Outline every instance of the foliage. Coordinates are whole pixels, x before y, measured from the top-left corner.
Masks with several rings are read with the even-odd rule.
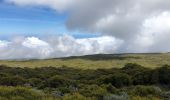
[[[0,97],[1,99],[0,100],[37,100],[41,99],[43,94],[42,93],[35,90],[23,87],[7,87],[3,86],[3,88],[1,85],[0,90]]]
[[[58,68],[53,67],[31,68],[8,67],[3,65],[0,66],[0,100],[150,100],[169,99],[170,96],[168,91],[170,90],[170,66],[166,65],[162,67],[154,69],[145,68],[138,64],[128,63],[122,68],[98,69],[94,70],[90,69],[80,69],[72,68],[65,66]]]

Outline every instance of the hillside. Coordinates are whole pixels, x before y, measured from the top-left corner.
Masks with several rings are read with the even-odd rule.
[[[136,63],[146,67],[153,68],[159,67],[163,65],[168,64],[170,65],[170,53],[145,53],[141,54],[107,54],[89,55],[83,56],[60,58],[51,59],[35,60],[24,60],[20,61],[12,60],[2,60],[0,61],[0,65],[5,65],[13,67],[28,67],[32,68],[39,67],[46,67],[50,66],[57,67],[65,66],[77,68],[88,69],[108,68],[117,67],[119,68],[124,66],[127,63]]]
[[[169,64],[170,58],[170,53],[152,53],[148,54],[109,54],[89,55],[77,57],[71,57],[39,60],[37,59],[28,60],[2,61],[0,63],[4,65],[0,65],[0,100],[169,100],[170,96],[170,66],[164,64]],[[42,68],[35,68],[40,67]]]

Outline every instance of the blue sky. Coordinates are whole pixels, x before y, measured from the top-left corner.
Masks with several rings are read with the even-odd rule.
[[[15,6],[10,4],[0,3],[0,30],[1,38],[2,36],[13,35],[20,35],[18,34],[27,35],[34,35],[51,33],[56,34],[62,33],[67,31],[64,24],[67,17],[67,15],[65,14],[56,14],[58,13],[50,9],[32,7],[28,8]]]
[[[36,36],[40,37],[46,35],[59,35],[68,34],[73,36],[76,38],[80,38],[93,37],[98,36],[98,34],[94,34],[86,33],[75,31],[68,31],[65,25],[66,21],[68,17],[68,13],[59,13],[52,9],[50,9],[46,7],[39,7],[41,6],[35,7],[25,7],[17,6],[12,4],[8,4],[3,2],[0,2],[0,39],[7,39],[16,36],[21,36],[19,35],[26,36]]]

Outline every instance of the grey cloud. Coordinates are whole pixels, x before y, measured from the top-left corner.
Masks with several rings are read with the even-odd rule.
[[[142,26],[143,22],[151,16],[154,16],[161,13],[165,11],[169,11],[170,9],[170,1],[166,0],[114,0],[64,0],[36,0],[38,1],[32,0],[6,0],[7,2],[16,4],[17,5],[21,5],[25,6],[29,5],[40,6],[46,6],[50,8],[54,9],[57,11],[67,11],[69,12],[69,16],[66,24],[68,29],[71,30],[79,30],[80,32],[101,33],[104,35],[109,35],[125,40],[134,39],[141,31]]]
[[[118,38],[125,39],[125,40],[133,38],[141,31],[142,24],[144,20],[155,14],[160,13],[164,11],[169,11],[169,8],[170,2],[166,0],[117,0],[106,0],[108,1],[102,0],[95,0],[91,1],[85,0],[80,0],[73,9],[69,18],[67,24],[68,29],[72,30],[76,30],[92,32],[99,32],[105,35],[105,34],[114,36]],[[109,23],[104,25],[101,27],[96,26],[96,24],[103,24],[110,17],[108,16],[112,16],[115,17],[111,20],[109,20]],[[103,19],[103,23],[99,22]]]

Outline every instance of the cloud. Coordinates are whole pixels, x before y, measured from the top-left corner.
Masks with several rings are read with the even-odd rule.
[[[1,41],[0,39],[0,48],[3,48],[8,46],[9,42],[5,41]]]
[[[151,18],[145,21],[145,25],[144,34],[148,34],[146,36],[151,40],[153,45],[151,45],[150,50],[151,51],[170,51],[170,44],[167,43],[169,43],[170,31],[170,12],[163,12],[157,16]],[[148,35],[150,36],[147,36]]]
[[[130,41],[129,46],[127,43],[126,45],[128,46],[126,46],[128,50],[126,51],[135,52],[166,52],[170,51],[170,44],[167,43],[169,43],[170,31],[170,12],[165,11],[160,14],[155,15],[157,16],[152,16],[144,21],[141,29],[142,31],[138,34],[137,35],[135,39]]]
[[[7,2],[22,6],[43,6],[51,8],[57,11],[62,12],[68,11],[69,12],[69,16],[66,24],[68,29],[71,30],[78,30],[82,32],[98,33],[102,33],[104,35],[109,35],[125,40],[134,39],[141,31],[142,25],[144,21],[152,16],[154,17],[155,16],[165,11],[169,11],[170,9],[170,1],[166,0],[149,0],[151,1],[145,0],[106,0],[108,1],[102,0],[6,0]]]
[[[47,44],[46,42],[39,39],[35,37],[29,37],[27,38],[26,38],[22,44],[24,46],[30,48],[35,48],[44,47],[48,46],[48,42]]]
[[[44,41],[39,39],[40,38],[33,37],[29,37],[27,38],[22,42],[22,46],[27,47],[29,49],[31,49],[31,51],[35,51],[39,54],[41,55],[37,56],[38,57],[43,58],[41,57],[45,57],[49,55],[50,55],[51,52],[53,52],[53,50],[48,43]]]
[[[104,35],[110,35],[125,40],[134,39],[141,31],[142,26],[143,22],[152,16],[157,16],[157,14],[160,14],[165,11],[169,11],[170,9],[169,4],[170,6],[170,1],[160,0],[149,0],[151,1],[145,0],[106,0],[108,1],[102,0],[95,0],[91,1],[87,0],[80,0],[73,9],[71,13],[67,22],[67,25],[68,29],[72,30],[76,30],[85,31],[93,33],[98,32],[103,34]]]
[[[157,52],[170,51],[169,37],[170,37],[170,0],[106,0],[48,0],[5,0],[9,3],[14,3],[15,5],[26,6],[44,6],[55,10],[58,12],[69,12],[68,18],[66,22],[67,29],[71,31],[74,30],[81,32],[96,33],[101,33],[102,37],[86,39],[76,39],[72,37],[68,36],[61,37],[56,39],[48,40],[47,44],[48,43],[52,49],[49,54],[57,56],[82,55],[81,54],[105,53],[128,52]],[[60,53],[54,53],[58,51]]]
[[[67,35],[63,35],[65,36],[47,38],[44,40],[37,37],[17,37],[8,42],[0,42],[0,54],[1,52],[0,58],[3,59],[9,59],[34,58],[38,58],[42,59],[43,58],[47,58],[64,57],[69,56],[93,54],[104,53],[111,53],[116,52],[119,47],[119,46],[124,42],[113,37],[107,36],[105,36],[93,38],[75,39],[74,37]]]

